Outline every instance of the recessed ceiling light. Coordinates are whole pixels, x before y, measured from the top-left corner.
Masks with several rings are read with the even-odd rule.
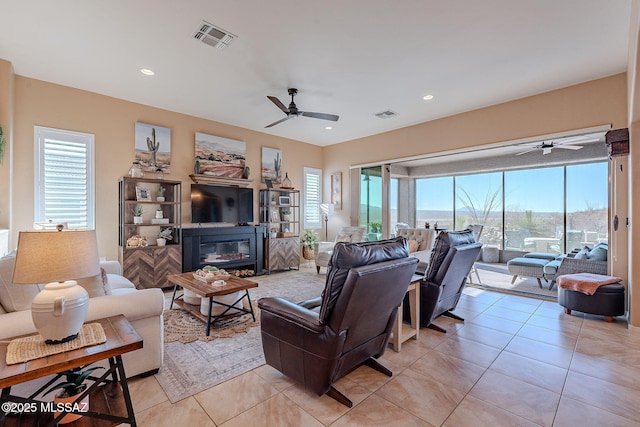
[[[325,129],[328,130],[332,130],[333,129],[332,126],[326,126]]]
[[[140,71],[142,74],[150,76],[152,76],[156,73],[152,70],[147,68],[141,68]]]
[[[426,95],[422,98],[425,100],[431,100],[435,97],[433,95],[429,94],[427,95]]]

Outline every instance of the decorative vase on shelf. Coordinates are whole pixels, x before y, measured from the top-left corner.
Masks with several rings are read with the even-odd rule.
[[[156,210],[155,214],[155,218],[158,219],[162,219],[163,217],[163,211],[159,209],[157,210]]]
[[[157,245],[160,246],[165,246],[166,244],[166,239],[162,238],[157,238],[156,241]]]
[[[142,224],[143,222],[143,217],[141,216],[134,216],[133,219],[134,224]]]
[[[281,188],[289,189],[293,188],[291,180],[288,177],[288,172],[285,173],[285,177],[283,180],[281,184]]]

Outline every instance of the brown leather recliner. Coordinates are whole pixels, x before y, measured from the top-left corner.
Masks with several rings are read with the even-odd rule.
[[[432,251],[430,262],[420,286],[420,325],[442,332],[447,331],[432,323],[434,319],[442,315],[460,320],[465,320],[452,313],[460,298],[470,271],[479,254],[482,244],[476,243],[472,231],[468,230],[450,232],[441,231],[436,238]],[[405,321],[410,320],[408,308],[409,303],[405,303],[405,310],[403,314]]]
[[[409,257],[407,240],[399,237],[391,240],[355,243],[337,243],[329,263],[325,289],[321,297],[298,304],[279,298],[262,298],[257,302],[260,308],[262,343],[267,364],[320,395],[327,394],[347,406],[352,407],[351,401],[333,387],[333,383],[362,364],[366,364],[391,377],[392,372],[374,360],[384,354],[397,316],[397,309],[402,301],[418,262],[417,258]]]

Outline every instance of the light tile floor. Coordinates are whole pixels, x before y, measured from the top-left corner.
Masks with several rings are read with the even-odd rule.
[[[574,312],[572,316],[565,315],[558,303],[468,288],[455,311],[467,319],[464,323],[441,317],[435,322],[447,330],[447,335],[422,328],[419,341],[405,341],[399,354],[389,349],[380,360],[395,373],[391,379],[367,367],[361,367],[337,382],[335,386],[355,403],[351,410],[326,396],[318,396],[295,384],[272,368],[266,365],[174,404],[170,403],[154,377],[133,380],[130,384],[138,426],[199,426],[417,426],[477,427],[486,426],[639,426],[640,419],[640,329],[628,329],[624,318],[608,324],[599,317]]]

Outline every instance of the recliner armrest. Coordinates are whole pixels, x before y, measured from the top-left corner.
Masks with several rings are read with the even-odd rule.
[[[272,314],[297,324],[314,332],[321,332],[325,326],[319,322],[317,313],[299,305],[292,303],[282,298],[269,297],[259,299],[258,306],[261,310]]]

